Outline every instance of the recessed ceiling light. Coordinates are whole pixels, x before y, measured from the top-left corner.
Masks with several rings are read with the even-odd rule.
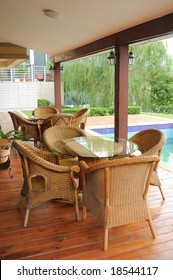
[[[58,13],[55,11],[46,9],[42,11],[44,12],[44,14],[48,17],[52,19],[56,19],[58,17]]]

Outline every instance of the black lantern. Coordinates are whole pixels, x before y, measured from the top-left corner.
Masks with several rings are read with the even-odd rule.
[[[52,63],[49,68],[49,70],[55,70],[55,65]]]
[[[131,50],[128,55],[128,61],[129,65],[130,65],[134,64],[135,58],[135,57],[132,50]]]
[[[108,57],[107,58],[110,64],[111,65],[115,65],[117,61],[117,55],[116,54],[112,49],[111,52],[110,52]]]

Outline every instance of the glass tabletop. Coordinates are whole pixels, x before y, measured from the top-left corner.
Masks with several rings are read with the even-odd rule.
[[[38,117],[33,116],[29,117],[29,120],[37,122],[37,121],[42,120],[42,121],[46,119],[46,117]]]
[[[135,151],[138,150],[138,146],[134,143],[130,141],[123,139],[117,139],[113,140],[105,137],[92,136],[88,136],[86,137],[76,137],[72,139],[60,140],[56,142],[52,145],[52,151],[61,154],[68,156],[88,157],[89,158],[109,158],[119,156],[124,156],[129,155]]]

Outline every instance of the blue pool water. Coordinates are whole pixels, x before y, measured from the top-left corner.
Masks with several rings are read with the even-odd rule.
[[[132,126],[129,126],[128,129],[128,138],[129,138],[138,132],[145,129],[153,128],[158,129],[162,131],[166,134],[167,138],[167,141],[164,147],[163,148],[161,157],[161,161],[168,163],[173,165],[173,123],[165,123],[161,124],[145,125]],[[91,130],[105,136],[113,139],[114,137],[114,128],[96,128]]]

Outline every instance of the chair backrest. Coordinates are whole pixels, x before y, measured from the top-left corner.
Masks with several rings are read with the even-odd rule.
[[[72,120],[71,125],[79,128],[84,130],[85,128],[86,123],[88,115],[89,115],[90,109],[88,108],[84,108],[82,109],[78,112],[75,115],[74,113],[74,118]]]
[[[73,138],[75,137],[86,136],[86,133],[82,130],[78,128],[74,127],[70,125],[59,125],[57,126],[53,126],[45,130],[42,136],[42,141],[45,147],[50,151],[51,149],[52,144],[59,140],[63,140]]]
[[[47,129],[50,127],[54,126],[55,125],[70,125],[73,118],[73,116],[67,114],[67,115],[60,114],[56,114],[56,115],[51,116],[47,118],[47,119],[42,122],[41,127],[41,133],[42,133]]]
[[[137,133],[129,139],[131,141],[137,144],[138,145],[138,149],[141,151],[142,155],[156,155],[160,156],[162,151],[162,149],[166,142],[167,138],[165,134],[161,131],[156,129],[145,129],[147,130],[143,130]],[[155,169],[156,170],[158,166],[158,164],[156,164]]]
[[[36,108],[35,108],[33,112],[33,116],[37,117],[38,118],[46,118],[58,113],[59,113],[58,109],[52,106],[41,106]]]
[[[144,200],[144,196],[146,196],[148,190],[150,179],[155,162],[159,160],[159,156],[140,156],[138,157],[117,159],[104,161],[95,164],[89,167],[84,168],[83,162],[80,163],[81,171],[85,181],[83,193],[83,202],[91,212],[97,216],[101,223],[108,226],[125,224],[131,222],[143,220],[146,217],[143,217],[144,211],[140,212],[140,204]]]
[[[39,138],[39,131],[37,123],[33,122],[26,118],[13,112],[9,111],[8,113],[10,114],[13,124],[15,130],[21,131],[26,138],[29,139],[34,138],[32,139],[38,140]]]

